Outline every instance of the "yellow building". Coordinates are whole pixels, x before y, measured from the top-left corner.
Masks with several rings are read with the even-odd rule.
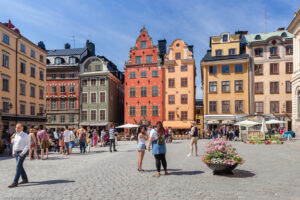
[[[44,125],[46,120],[45,111],[45,106],[46,102],[45,95],[46,80],[45,82],[46,66],[46,51],[35,44],[20,34],[19,30],[9,21],[9,23],[0,23],[0,34],[1,38],[0,43],[0,81],[0,107],[2,114],[2,120],[4,128],[4,132],[8,132],[13,133],[15,128],[16,123],[20,122],[20,123],[24,124],[27,129],[36,125]]]
[[[203,138],[204,119],[204,112],[203,103],[203,99],[196,99],[195,104],[196,111],[195,115],[195,119],[196,125],[201,134],[200,135],[201,138]]]
[[[223,124],[233,124],[239,117],[243,117],[248,114],[250,110],[249,83],[249,57],[246,53],[246,42],[244,38],[245,32],[240,31],[233,34],[227,33],[223,33],[219,36],[210,37],[210,44],[211,50],[208,50],[201,62],[202,87],[204,95],[204,129],[210,129],[219,127]]]
[[[169,50],[165,57],[165,99],[165,120],[163,123],[165,127],[170,127],[179,131],[180,132],[186,132],[186,130],[191,128],[191,121],[194,121],[195,113],[195,74],[196,76],[195,62],[193,56],[193,46],[190,46],[184,43],[184,41],[180,39],[176,39],[169,47]]]

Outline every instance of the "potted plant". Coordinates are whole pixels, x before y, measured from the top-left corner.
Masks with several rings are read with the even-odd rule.
[[[244,160],[237,154],[236,149],[232,147],[232,145],[228,143],[225,139],[221,138],[217,138],[209,141],[206,146],[206,151],[203,157],[202,156],[202,161],[211,169],[212,169],[214,175],[222,173],[231,174],[233,175],[232,170],[237,167],[238,164],[243,164]]]

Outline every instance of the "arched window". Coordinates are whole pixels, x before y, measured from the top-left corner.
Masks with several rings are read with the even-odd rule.
[[[72,64],[76,64],[77,62],[77,58],[75,57],[70,57],[69,59],[69,63]]]
[[[284,31],[281,35],[281,37],[287,37],[287,33],[285,32]]]
[[[261,38],[261,36],[260,35],[256,35],[255,38],[255,40],[260,40]]]

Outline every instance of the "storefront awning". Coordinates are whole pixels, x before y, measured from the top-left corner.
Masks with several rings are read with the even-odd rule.
[[[108,125],[108,122],[82,122],[78,125],[87,126],[104,126]]]
[[[190,129],[192,125],[191,122],[193,121],[164,121],[163,124],[164,128],[171,127],[173,129]]]

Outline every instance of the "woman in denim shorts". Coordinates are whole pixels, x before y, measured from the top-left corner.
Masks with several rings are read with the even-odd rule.
[[[142,163],[144,156],[146,148],[145,142],[147,139],[147,137],[145,133],[146,132],[146,128],[145,126],[141,126],[139,129],[139,131],[137,143],[138,145],[137,144],[138,158],[138,170],[139,172],[144,171],[142,168]]]

